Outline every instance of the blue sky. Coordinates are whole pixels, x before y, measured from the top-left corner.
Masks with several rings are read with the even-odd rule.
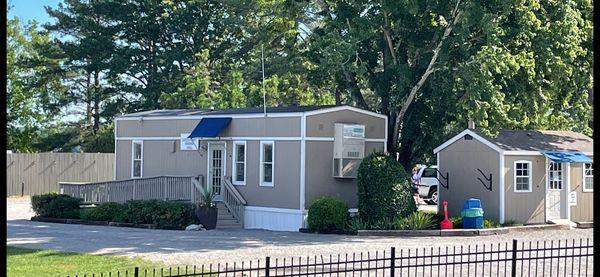
[[[12,18],[17,15],[21,20],[24,23],[30,20],[36,20],[41,24],[49,22],[51,20],[45,10],[43,6],[49,6],[54,8],[58,7],[58,3],[62,2],[62,0],[8,0],[7,3],[11,8],[8,14],[8,18]]]

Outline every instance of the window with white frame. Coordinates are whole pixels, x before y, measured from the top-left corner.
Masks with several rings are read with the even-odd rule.
[[[583,191],[593,191],[593,163],[584,163],[583,172]]]
[[[261,141],[260,166],[260,186],[274,186],[274,141]]]
[[[132,144],[132,178],[138,178],[142,177],[143,149],[143,142],[141,141],[133,141]]]
[[[549,189],[552,190],[562,190],[563,184],[563,180],[562,163],[552,162],[550,162],[549,169]]]
[[[532,163],[529,161],[519,160],[521,161],[515,161],[514,166],[514,192],[531,192],[531,188],[532,178],[531,173],[532,167]]]
[[[234,148],[233,168],[234,169],[233,174],[233,185],[245,185],[246,175],[246,141],[237,141],[233,143]]]

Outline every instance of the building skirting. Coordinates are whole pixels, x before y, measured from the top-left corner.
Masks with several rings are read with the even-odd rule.
[[[301,227],[302,229],[303,215],[302,210],[296,209],[289,209],[253,206],[246,206],[244,214],[244,229],[263,229],[277,231],[291,231],[298,232]]]

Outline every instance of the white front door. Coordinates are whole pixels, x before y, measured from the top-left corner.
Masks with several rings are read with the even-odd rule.
[[[561,218],[561,209],[562,205],[561,201],[561,197],[565,184],[565,175],[563,170],[564,166],[562,163],[550,162],[548,167],[546,197],[546,220],[559,219]]]
[[[222,188],[223,177],[225,176],[226,155],[226,151],[225,144],[221,142],[217,143],[208,143],[208,162],[207,160],[208,168],[208,175],[207,182],[208,186],[216,195],[216,200],[221,200],[222,198],[221,194]]]

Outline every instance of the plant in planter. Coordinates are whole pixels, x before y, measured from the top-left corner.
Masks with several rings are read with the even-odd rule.
[[[201,225],[202,224],[206,230],[208,230],[216,228],[217,219],[218,211],[216,204],[214,200],[216,195],[213,191],[202,187],[202,192],[200,200],[197,204],[195,213]]]

